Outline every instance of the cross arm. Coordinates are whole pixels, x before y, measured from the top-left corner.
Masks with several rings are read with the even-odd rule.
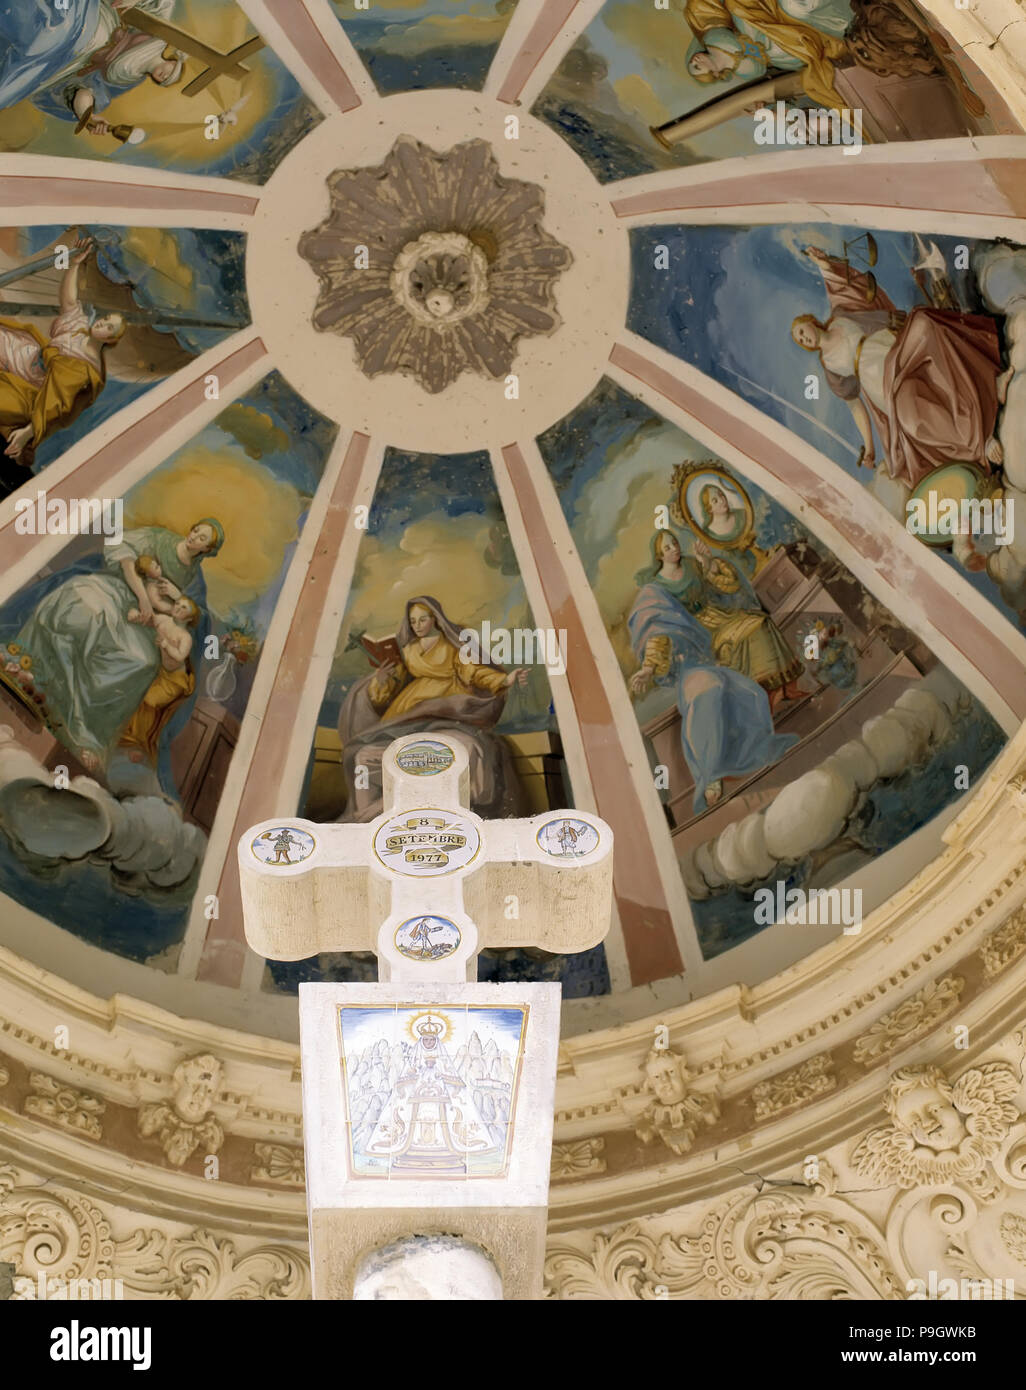
[[[322,824],[293,818],[264,822],[251,828],[240,840],[238,850],[242,903],[246,938],[251,950],[271,960],[302,960],[326,951],[376,951],[377,924],[389,913],[390,897],[388,883],[370,872],[371,834],[367,825]]]
[[[528,820],[500,820],[485,823],[486,862],[464,882],[464,899],[468,913],[478,925],[482,945],[495,948],[534,946],[553,953],[566,954],[587,950],[600,943],[609,932],[613,876],[613,839],[611,829],[596,816],[572,810],[550,812]]]

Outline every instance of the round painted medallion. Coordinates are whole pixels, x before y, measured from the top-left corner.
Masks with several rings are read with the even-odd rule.
[[[452,767],[456,757],[453,750],[443,742],[425,739],[405,745],[396,755],[396,764],[403,772],[417,776],[431,776],[445,771]]]
[[[457,813],[431,808],[397,813],[380,827],[374,836],[374,850],[381,863],[395,872],[418,877],[430,877],[450,873],[463,868],[474,859],[480,849],[480,834],[475,824]]]
[[[461,934],[456,924],[443,917],[431,915],[410,918],[396,929],[394,939],[397,950],[408,959],[422,963],[436,962],[452,955],[460,946]]]
[[[588,854],[598,847],[600,837],[594,827],[581,819],[570,817],[560,817],[547,822],[540,829],[536,838],[541,849],[553,857],[574,858]]]
[[[252,852],[260,862],[271,867],[287,867],[301,863],[312,855],[316,847],[315,839],[308,831],[293,826],[276,826],[262,832],[251,842]]]

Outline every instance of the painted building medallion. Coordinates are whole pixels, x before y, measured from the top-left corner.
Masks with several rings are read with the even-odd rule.
[[[425,739],[404,746],[396,755],[396,764],[403,772],[417,776],[431,776],[447,770],[452,767],[456,757],[453,750],[443,742]]]

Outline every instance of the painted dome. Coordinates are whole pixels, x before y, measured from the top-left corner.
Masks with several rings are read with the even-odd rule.
[[[810,1012],[851,971],[867,1001],[898,975],[877,952],[913,903],[964,909],[1008,878],[1000,807],[1014,799],[1026,695],[1026,250],[1022,244],[1024,84],[1000,17],[905,0],[782,0],[772,24],[751,0],[618,1],[566,7],[533,0],[387,0],[364,11],[336,0],[140,0],[127,17],[109,0],[90,39],[72,0],[34,60],[30,15],[0,37],[0,429],[0,877],[5,954],[69,989],[196,1021],[202,1058],[229,1035],[287,1065],[301,982],[377,978],[370,952],[266,962],[245,947],[235,853],[241,835],[262,822],[369,822],[382,813],[381,752],[400,733],[461,738],[471,752],[471,808],[485,819],[579,811],[599,815],[615,832],[614,915],[604,942],[578,955],[486,948],[479,978],[561,982],[567,1054],[579,1058],[565,1113],[612,1113],[636,1147],[659,1135],[660,1088],[731,1073],[762,1008],[801,992],[799,1041],[828,1026]],[[652,1028],[698,1023],[676,1079],[642,1072]],[[998,976],[979,967],[912,1006],[923,1030]],[[783,1100],[758,1097],[762,1119],[845,1088],[815,1060]],[[600,1152],[571,1115],[562,1177],[588,1183]],[[602,1039],[630,1035],[615,1102],[597,1080]],[[769,1058],[794,1046],[768,1028],[750,1085],[769,1084]],[[851,1069],[892,1056],[871,1024]],[[745,1131],[729,1100],[706,1119]],[[701,1119],[677,1156],[704,1143]]]

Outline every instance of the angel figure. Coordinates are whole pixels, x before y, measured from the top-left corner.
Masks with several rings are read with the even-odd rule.
[[[657,1136],[676,1154],[681,1155],[691,1150],[699,1124],[711,1125],[719,1118],[719,1102],[714,1094],[696,1091],[692,1086],[693,1076],[682,1057],[668,1049],[655,1047],[650,1050],[643,1067],[645,1078],[641,1089],[652,1097],[647,1106],[636,1118],[635,1133],[643,1143],[648,1144]]]
[[[961,1182],[986,1203],[998,1196],[999,1186],[988,1169],[1013,1124],[1022,1117],[1013,1100],[1020,1086],[1014,1068],[1001,1061],[968,1069],[952,1083],[937,1065],[912,1065],[894,1071],[884,1103],[891,1124],[869,1132],[853,1150],[852,1165],[860,1175],[907,1189]]]

